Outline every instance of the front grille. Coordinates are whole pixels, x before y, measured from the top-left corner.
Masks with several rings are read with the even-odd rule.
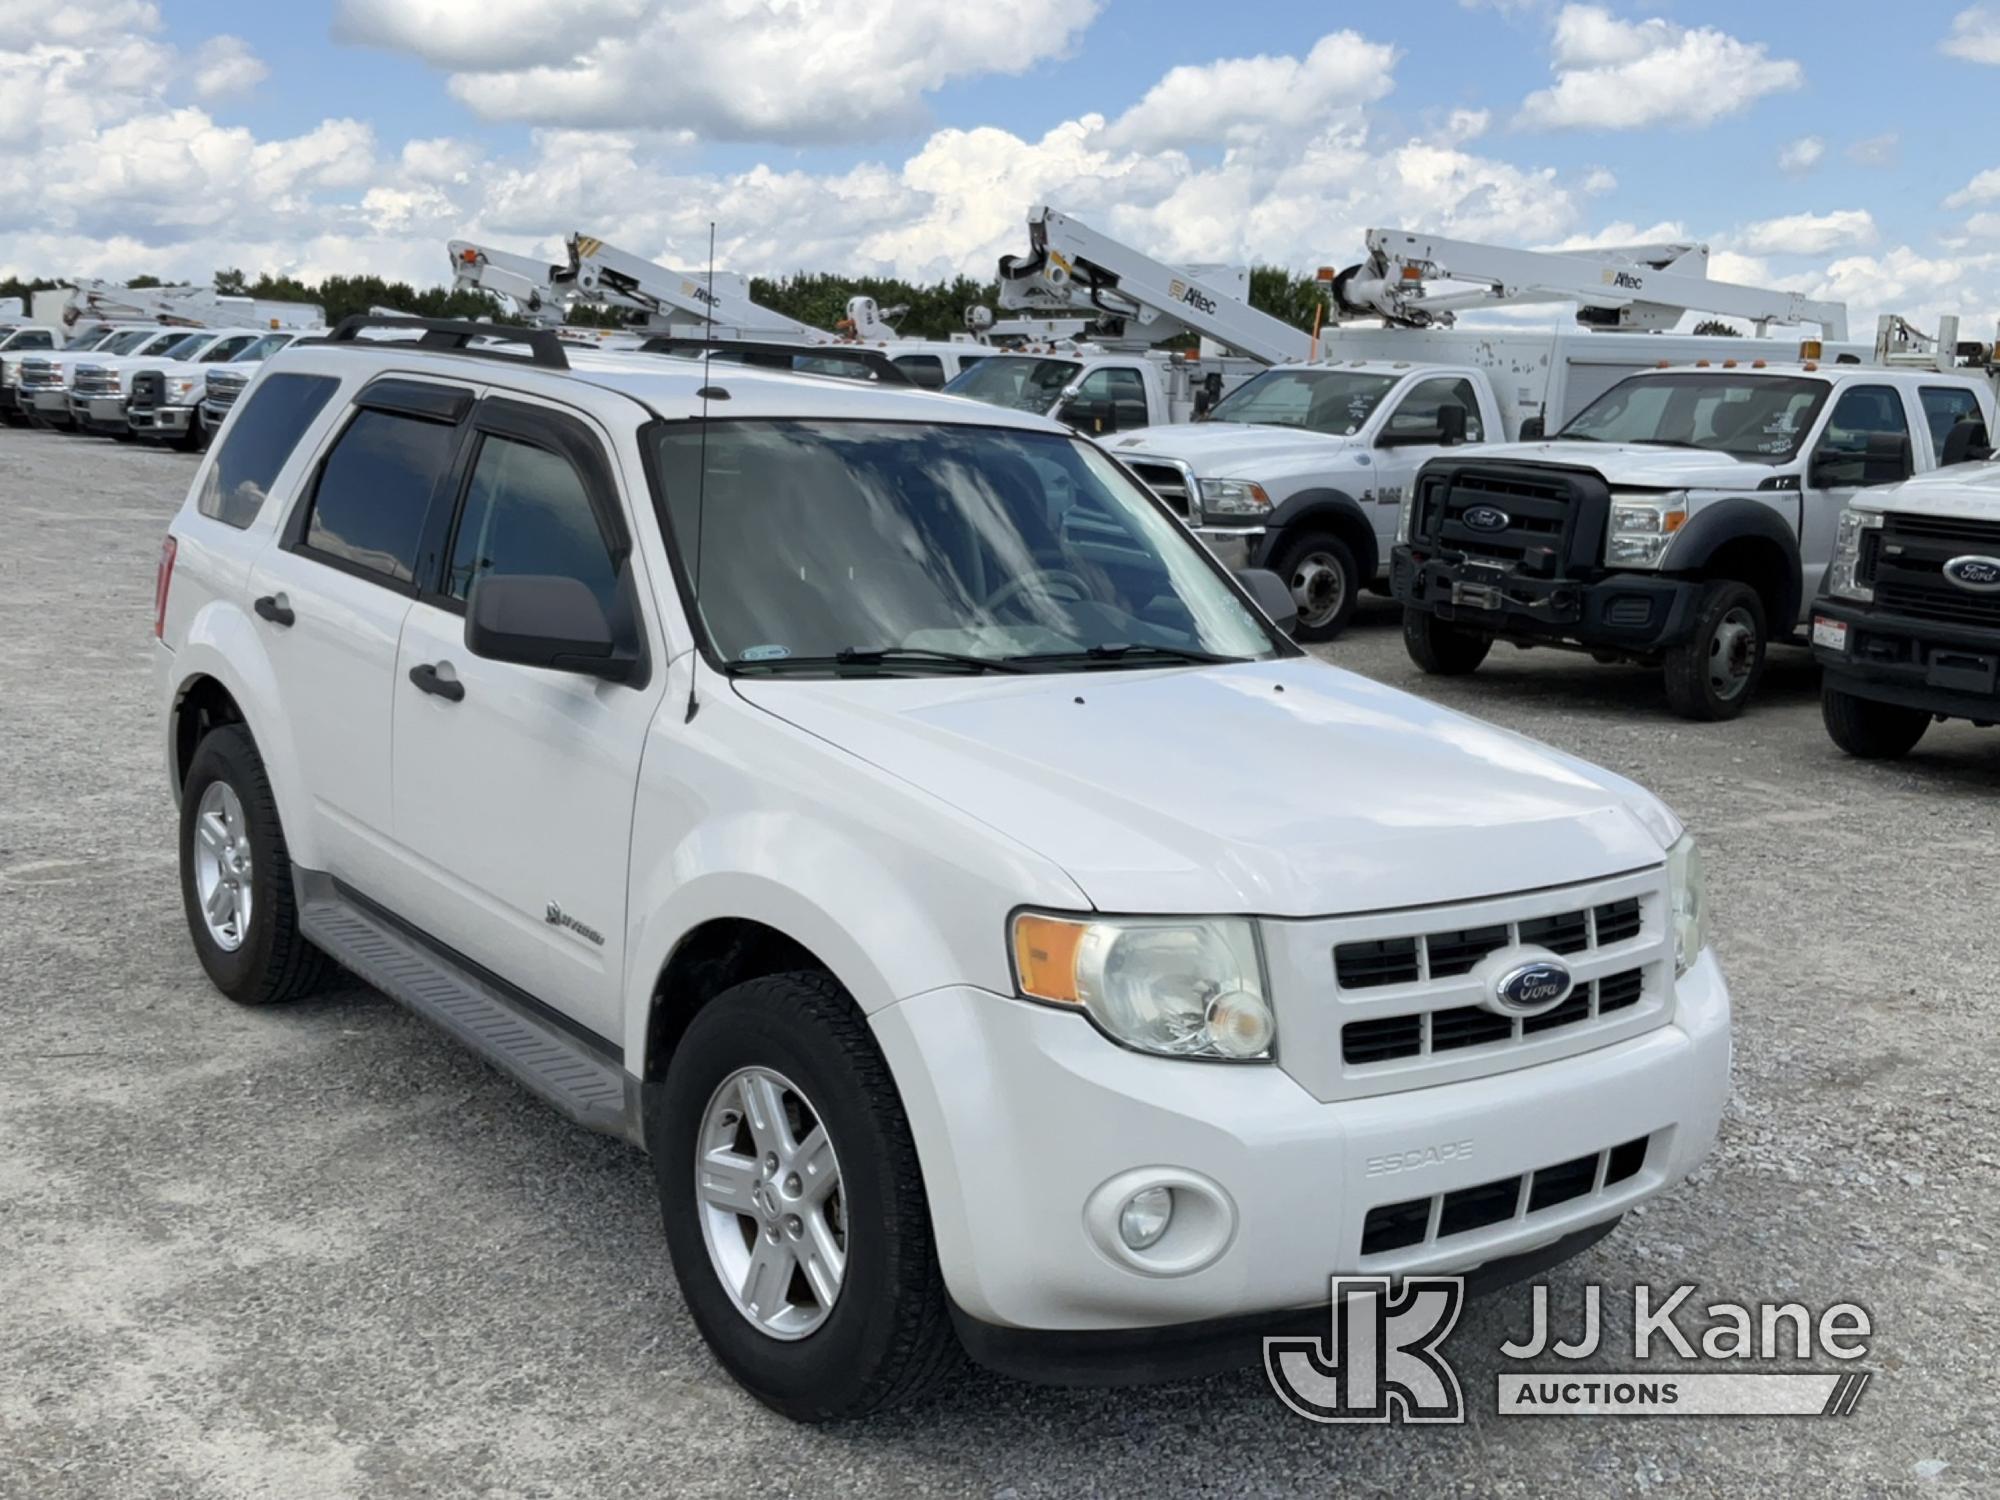
[[[1443,1240],[1509,1221],[1520,1220],[1601,1192],[1635,1177],[1644,1166],[1650,1138],[1641,1136],[1611,1148],[1569,1159],[1537,1170],[1439,1194],[1378,1206],[1369,1212],[1364,1222],[1360,1254],[1371,1256]]]
[[[241,393],[247,383],[247,376],[233,372],[211,371],[206,377],[205,388],[206,400],[222,408],[232,405]]]
[[[1537,1016],[1513,1019],[1478,1004],[1349,1022],[1342,1029],[1342,1058],[1349,1066],[1361,1066],[1516,1040],[1588,1021],[1637,1004],[1644,995],[1644,969],[1634,968],[1597,980],[1580,981],[1562,1004]]]
[[[48,360],[24,360],[21,369],[20,383],[24,389],[56,389],[62,386],[61,375]]]
[[[1642,925],[1640,901],[1635,897],[1523,920],[1517,924],[1497,923],[1407,937],[1342,944],[1335,951],[1336,975],[1342,989],[1351,990],[1465,974],[1492,951],[1509,946],[1517,929],[1519,944],[1543,947],[1559,954],[1569,954],[1637,937]]]
[[[1986,628],[2000,627],[2000,593],[1974,593],[1955,584],[1943,572],[1946,563],[1964,554],[2000,555],[2000,522],[1891,512],[1885,519],[1875,551],[1874,584],[1875,602],[1881,609],[1916,619]]]
[[[120,385],[116,371],[108,368],[95,366],[83,366],[78,370],[74,384],[75,393],[82,396],[114,396],[120,393]]]
[[[161,372],[148,370],[136,374],[133,379],[130,400],[131,406],[142,409],[152,409],[164,403],[164,376]]]
[[[1184,519],[1190,519],[1193,513],[1190,492],[1190,482],[1186,471],[1176,464],[1158,461],[1133,458],[1126,461],[1137,476],[1177,514]]]
[[[1545,576],[1555,574],[1572,515],[1572,491],[1566,480],[1516,473],[1467,469],[1423,480],[1416,534],[1468,555],[1519,564],[1528,572]],[[1499,527],[1469,525],[1466,517],[1476,511],[1493,511],[1505,520]]]

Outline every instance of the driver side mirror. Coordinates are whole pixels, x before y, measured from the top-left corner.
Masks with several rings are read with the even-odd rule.
[[[471,592],[465,627],[465,644],[475,657],[591,676],[607,681],[628,682],[640,672],[640,655],[629,643],[620,641],[595,594],[576,578],[548,575],[502,575],[479,578]],[[629,564],[618,579],[621,593],[632,588]]]
[[[1235,577],[1259,607],[1284,634],[1290,636],[1297,624],[1297,604],[1291,589],[1279,575],[1267,569],[1245,568],[1236,572]]]
[[[1447,402],[1439,407],[1437,415],[1440,443],[1445,446],[1454,446],[1466,442],[1468,415],[1464,407],[1453,402]]]

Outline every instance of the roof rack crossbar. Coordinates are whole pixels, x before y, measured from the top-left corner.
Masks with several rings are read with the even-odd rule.
[[[422,336],[415,341],[416,347],[567,371],[571,366],[554,330],[525,328],[462,320],[357,313],[344,318],[321,342],[332,345],[357,344],[363,331],[372,329],[419,330]],[[526,353],[474,342],[478,340],[497,340],[526,347]]]
[[[661,335],[646,339],[640,346],[640,352],[684,356],[706,352],[752,366],[794,371],[800,359],[821,363],[853,366],[868,378],[886,384],[913,385],[909,374],[879,350],[843,345],[793,344],[763,340],[707,339],[698,337]],[[809,368],[804,373],[817,373]]]

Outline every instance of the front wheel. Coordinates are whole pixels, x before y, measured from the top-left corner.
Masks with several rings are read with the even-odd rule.
[[[885,1061],[851,1000],[824,974],[800,971],[747,981],[719,995],[695,1017],[669,1063],[661,1107],[648,1114],[647,1141],[660,1191],[669,1248],[691,1316],[720,1361],[752,1395],[786,1416],[808,1423],[853,1418],[900,1402],[932,1385],[959,1356],[932,1240],[928,1204],[911,1134]]]
[[[1928,729],[1932,716],[1924,711],[1862,698],[1843,692],[1824,680],[1822,684],[1822,717],[1829,736],[1844,752],[1861,759],[1897,759],[1909,754]]]
[[[1408,656],[1427,674],[1445,676],[1466,675],[1477,669],[1491,650],[1493,638],[1489,633],[1466,628],[1414,607],[1405,607],[1403,619],[1403,633]]]
[[[1703,721],[1724,721],[1738,716],[1754,694],[1766,662],[1767,630],[1762,602],[1756,592],[1744,583],[1721,579],[1705,585],[1699,601],[1692,639],[1665,653],[1665,691],[1672,710],[1683,717]]]
[[[1345,629],[1352,615],[1362,583],[1354,554],[1345,541],[1329,532],[1313,532],[1296,538],[1283,546],[1274,569],[1291,589],[1298,613],[1292,636],[1300,642],[1317,643],[1333,640]]]

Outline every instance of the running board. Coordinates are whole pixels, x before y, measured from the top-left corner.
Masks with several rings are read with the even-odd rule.
[[[323,873],[295,870],[300,928],[313,943],[366,982],[439,1027],[575,1121],[591,1129],[641,1143],[637,1085],[615,1059],[535,1010],[537,1003],[509,992],[501,982],[478,974],[349,894]]]

